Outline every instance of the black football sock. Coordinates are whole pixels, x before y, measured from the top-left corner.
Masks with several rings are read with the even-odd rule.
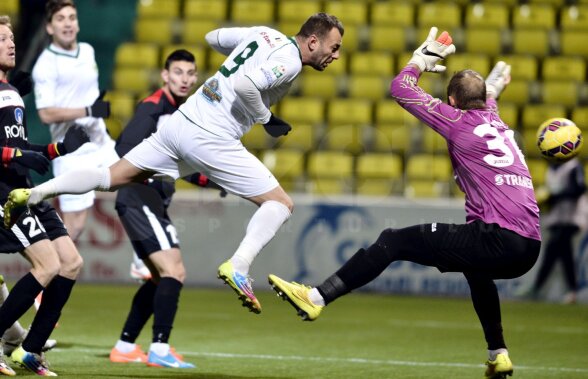
[[[168,343],[173,323],[178,307],[179,297],[183,284],[174,278],[166,277],[161,278],[161,279],[154,297],[154,312],[153,335],[152,342],[161,343]]]
[[[154,297],[156,292],[157,286],[153,281],[147,280],[137,291],[133,299],[131,307],[121,334],[120,339],[125,342],[134,343],[153,312]]]
[[[501,321],[500,301],[496,286],[491,279],[483,278],[476,274],[472,274],[464,273],[470,287],[471,297],[474,307],[482,326],[489,350],[496,350],[502,348],[506,348]]]
[[[76,280],[70,279],[57,275],[49,284],[43,293],[41,304],[35,316],[28,333],[22,345],[25,351],[40,354],[45,343],[51,334],[55,326],[59,319],[62,310],[70,296],[72,290]]]
[[[30,272],[29,272],[18,281],[11,290],[9,295],[0,308],[0,336],[32,306],[36,297],[44,288]]]

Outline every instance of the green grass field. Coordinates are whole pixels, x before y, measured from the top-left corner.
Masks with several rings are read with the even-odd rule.
[[[197,365],[197,369],[183,370],[151,368],[138,364],[113,364],[108,359],[109,351],[118,337],[136,286],[77,285],[52,337],[58,339],[58,348],[47,354],[52,368],[60,376],[78,378],[209,378],[227,379],[248,378],[404,378],[408,379],[463,378],[482,378],[486,351],[481,329],[468,299],[456,299],[353,294],[341,299],[329,306],[316,322],[302,322],[288,303],[275,296],[273,292],[257,292],[264,310],[259,316],[246,312],[229,289],[201,289],[185,288],[170,343],[185,355],[186,360]],[[503,305],[503,322],[512,360],[515,365],[514,379],[571,378],[588,378],[588,307],[506,301]],[[150,344],[151,321],[138,342],[145,348]],[[15,367],[18,376],[36,376],[31,373]],[[30,321],[30,312],[23,321]]]

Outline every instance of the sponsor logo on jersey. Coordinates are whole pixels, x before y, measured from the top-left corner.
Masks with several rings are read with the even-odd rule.
[[[25,130],[23,125],[6,125],[8,126],[4,126],[5,134],[6,139],[11,138],[21,138],[25,140],[27,140],[27,138],[25,134]]]
[[[506,174],[499,174],[494,177],[496,186],[500,186],[504,185],[513,186],[518,186],[526,188],[533,189],[532,179],[518,175]]]
[[[282,76],[286,73],[286,69],[285,66],[281,65],[280,65],[272,68],[272,72],[273,72],[276,78],[280,78]]]
[[[216,78],[212,78],[205,83],[202,90],[202,96],[207,100],[212,103],[215,102],[219,102],[222,100],[222,96],[219,92],[218,90],[219,84],[217,79]]]
[[[17,123],[17,124],[22,125],[23,123],[23,116],[24,114],[22,109],[20,108],[15,108],[14,113],[15,119]]]
[[[260,33],[264,40],[270,47],[270,48],[274,48],[275,46],[271,41],[269,36],[267,32],[262,31],[261,33]]]

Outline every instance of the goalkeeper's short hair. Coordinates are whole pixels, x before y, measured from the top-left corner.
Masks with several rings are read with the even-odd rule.
[[[447,97],[452,96],[455,100],[457,108],[465,110],[472,109],[484,109],[486,106],[486,87],[485,82],[481,75],[473,70],[467,69],[455,73],[450,80],[447,89]]]

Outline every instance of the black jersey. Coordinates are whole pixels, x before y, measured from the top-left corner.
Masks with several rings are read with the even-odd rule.
[[[28,140],[24,103],[22,98],[15,87],[4,81],[0,81],[0,147],[2,147],[2,154],[8,151],[5,147],[27,150],[31,149]],[[28,169],[15,164],[4,164],[8,160],[2,155],[2,164],[0,164],[0,200],[3,205],[10,191],[15,188],[29,188],[31,185]]]
[[[142,101],[137,107],[134,115],[117,139],[115,148],[118,155],[122,157],[137,145],[156,131],[158,127],[164,123],[169,116],[177,110],[177,104],[171,95],[162,89],[159,89]],[[135,207],[141,207],[145,205],[158,208],[162,206],[165,209],[169,206],[172,196],[175,191],[175,187],[174,183],[157,179],[153,180],[150,179],[147,184],[132,184],[119,189],[117,195],[116,202]]]

